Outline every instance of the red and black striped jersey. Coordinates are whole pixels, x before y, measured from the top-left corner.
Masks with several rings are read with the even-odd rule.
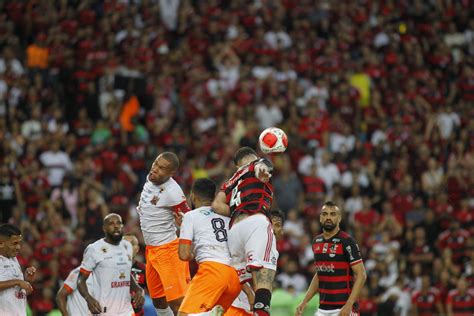
[[[362,262],[361,254],[358,246],[356,242],[350,235],[340,230],[335,236],[325,240],[322,234],[315,237],[312,245],[319,282],[320,306],[319,308],[323,310],[332,310],[342,308],[345,304],[350,295],[353,284],[353,274],[351,266]],[[358,311],[358,305],[356,302],[353,307],[354,311]]]
[[[143,263],[138,261],[134,261],[131,271],[132,276],[133,276],[140,287],[142,287],[145,291],[146,287],[146,265]],[[140,316],[144,315],[144,311],[143,306],[139,307],[135,304],[132,299],[132,305],[136,316]]]
[[[412,296],[412,304],[417,307],[417,311],[419,316],[429,316],[437,314],[436,304],[441,300],[440,296],[440,292],[435,288],[431,288],[431,289],[425,292],[420,291],[416,291]]]
[[[258,213],[262,213],[268,216],[272,204],[273,196],[273,188],[270,182],[265,183],[256,178],[255,167],[258,163],[263,162],[263,159],[259,159],[239,168],[230,179],[221,186],[221,190],[226,194],[226,203],[230,206],[231,216],[232,219],[242,213],[254,214]]]
[[[468,289],[463,295],[459,290],[455,289],[449,292],[447,300],[447,304],[451,304],[452,308],[453,314],[457,316],[472,316],[474,313],[474,292],[472,289]]]

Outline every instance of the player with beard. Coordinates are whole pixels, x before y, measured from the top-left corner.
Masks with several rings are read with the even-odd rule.
[[[133,252],[132,245],[127,240],[123,239],[123,224],[120,215],[112,213],[103,218],[103,230],[106,237],[89,245],[85,250],[77,283],[77,288],[87,303],[89,311],[94,314],[121,316],[128,316],[133,315],[133,309],[131,303],[130,289],[134,293],[133,298],[134,302],[138,305],[143,305],[144,301],[144,292],[131,275],[132,261]],[[94,279],[94,290],[90,292],[86,282],[91,272]]]
[[[303,300],[297,308],[296,313],[297,316],[302,315],[307,304],[313,297],[316,293],[320,293],[320,306],[315,316],[354,316],[359,315],[358,309],[358,305],[356,301],[366,280],[366,274],[359,248],[355,240],[348,234],[340,230],[339,225],[342,218],[341,209],[334,203],[329,201],[324,203],[321,210],[320,219],[323,229],[323,233],[315,237],[312,246],[315,258],[316,272]]]

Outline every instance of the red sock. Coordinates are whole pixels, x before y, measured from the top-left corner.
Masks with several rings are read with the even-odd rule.
[[[256,310],[253,315],[256,316],[270,316],[270,314],[265,311],[261,310]]]

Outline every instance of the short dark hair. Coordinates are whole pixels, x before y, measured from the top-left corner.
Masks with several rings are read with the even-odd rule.
[[[177,170],[179,167],[179,159],[177,155],[175,153],[171,152],[164,152],[159,155],[161,156],[167,161],[171,163],[171,168],[172,166],[173,170]]]
[[[270,212],[270,217],[276,217],[280,219],[282,223],[283,225],[285,221],[285,216],[282,211],[278,209],[275,209]]]
[[[340,211],[341,210],[339,206],[335,203],[332,201],[328,201],[324,202],[324,203],[321,208],[327,207],[332,208],[336,208]]]
[[[332,201],[326,201],[323,205],[323,207],[338,207],[338,205]]]
[[[13,236],[18,236],[22,234],[20,229],[17,227],[11,224],[5,223],[7,224],[1,224],[0,227],[0,236],[9,238]]]
[[[244,157],[245,157],[249,155],[254,155],[258,157],[257,153],[252,148],[248,147],[240,147],[242,148],[238,149],[234,155],[233,161],[236,166]]]
[[[194,181],[191,188],[192,192],[196,195],[201,199],[206,200],[213,200],[215,196],[217,187],[214,181],[208,178],[202,178]]]

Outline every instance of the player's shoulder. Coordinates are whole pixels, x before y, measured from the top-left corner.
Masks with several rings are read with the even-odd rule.
[[[323,242],[324,240],[323,234],[320,234],[314,237],[312,242],[313,244],[316,243]]]
[[[354,239],[350,234],[346,232],[341,230],[338,234],[333,237],[338,237],[343,240],[347,241],[350,240],[354,240]]]
[[[181,193],[183,192],[181,187],[178,183],[174,178],[171,177],[162,185],[166,188],[164,189],[171,190],[168,192],[172,192]]]
[[[77,267],[75,268],[69,272],[68,277],[67,275],[67,280],[70,280],[77,279],[78,276],[80,272],[80,267]]]
[[[119,246],[123,247],[125,250],[129,251],[133,251],[133,247],[131,243],[127,240],[123,238],[119,244]]]
[[[210,206],[203,206],[192,210],[184,215],[185,216],[196,218],[203,218],[211,216],[215,214],[216,214],[212,209]]]
[[[85,250],[85,254],[89,254],[90,255],[96,253],[107,253],[108,246],[109,244],[102,238],[88,245],[87,246]]]

